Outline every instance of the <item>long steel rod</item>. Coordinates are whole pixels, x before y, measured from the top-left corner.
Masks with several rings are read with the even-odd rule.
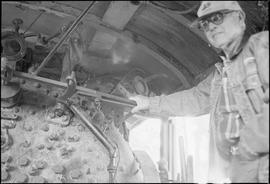
[[[130,107],[135,107],[137,103],[131,100],[113,95],[101,92],[87,88],[79,86],[77,86],[76,89],[78,94],[85,96],[94,97],[100,98],[101,101],[104,101],[113,103]],[[66,87],[67,89],[67,84],[63,82],[50,79],[42,77],[36,76],[34,76],[30,74],[22,72],[14,71],[14,77],[16,77],[39,82],[54,86],[65,89]]]
[[[71,105],[70,108],[72,112],[80,118],[85,125],[86,126],[87,126],[90,131],[95,135],[104,146],[109,150],[110,154],[113,154],[116,148],[117,147],[113,146],[113,143],[112,143],[94,127],[85,116],[73,105]]]
[[[35,75],[37,75],[40,71],[47,63],[51,58],[57,50],[63,43],[70,34],[75,30],[77,26],[85,15],[87,14],[88,10],[92,7],[95,2],[96,1],[92,1],[89,5],[73,23],[68,29],[59,41],[50,52],[47,56],[42,62],[40,66],[32,73]]]

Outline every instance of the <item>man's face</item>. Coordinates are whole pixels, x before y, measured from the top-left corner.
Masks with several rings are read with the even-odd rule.
[[[204,29],[204,32],[209,42],[215,47],[220,49],[224,48],[232,41],[242,34],[244,30],[242,25],[244,20],[239,18],[239,12],[235,11],[232,11],[234,12],[214,14],[208,18],[208,24],[207,29]],[[212,23],[211,19],[212,20],[214,21]]]

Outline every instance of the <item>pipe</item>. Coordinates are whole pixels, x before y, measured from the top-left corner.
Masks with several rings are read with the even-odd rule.
[[[42,62],[40,66],[31,74],[36,75],[40,72],[40,71],[47,63],[60,46],[61,46],[68,36],[70,36],[72,32],[76,29],[77,26],[85,15],[87,14],[88,10],[92,7],[95,2],[96,1],[92,1],[89,5],[78,17],[68,29],[59,41],[54,47],[44,60]]]
[[[136,106],[136,102],[135,102],[132,100],[131,100],[113,95],[101,92],[91,89],[79,86],[76,86],[77,93],[80,95],[82,95],[90,97],[95,97],[100,98],[100,100],[126,106],[132,108]],[[16,71],[14,71],[13,76],[16,77],[25,79],[29,80],[43,83],[65,89],[67,88],[67,84],[63,82],[50,79],[42,77],[32,75],[27,73]]]

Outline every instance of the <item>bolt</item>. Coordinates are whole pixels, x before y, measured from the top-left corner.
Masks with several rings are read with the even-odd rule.
[[[56,141],[59,140],[59,135],[56,133],[54,132],[49,135],[49,139],[52,141]]]
[[[62,117],[62,121],[65,122],[69,120],[69,117],[67,115],[63,115]]]
[[[82,125],[78,125],[78,128],[77,129],[81,132],[85,130],[85,127]]]
[[[48,150],[52,150],[53,148],[53,144],[51,143],[47,143],[46,147]]]
[[[50,90],[48,89],[47,90],[46,88],[45,93],[47,96],[50,92]]]
[[[20,111],[19,107],[15,107],[14,110],[15,113],[18,113]]]
[[[21,84],[25,84],[26,83],[25,79],[21,79],[20,83],[21,81]]]
[[[59,142],[59,143],[56,144],[56,147],[59,148],[63,146],[63,144]]]
[[[22,167],[24,167],[28,165],[29,163],[29,159],[25,157],[24,157],[20,159],[18,164]]]
[[[75,136],[69,136],[68,138],[68,142],[78,142],[80,139],[81,138],[77,135],[73,135]]]
[[[30,167],[29,174],[33,176],[38,174],[39,172],[37,166],[34,164]]]
[[[35,164],[38,169],[44,169],[46,165],[46,162],[41,160],[40,160],[35,163]]]
[[[49,114],[49,118],[54,119],[56,116],[54,112],[52,112]]]
[[[52,170],[53,170],[55,174],[62,174],[64,172],[65,168],[61,165],[56,165],[54,166],[53,166]]]
[[[44,144],[40,144],[36,146],[38,148],[36,149],[42,150],[40,149],[44,149],[45,145]]]
[[[30,125],[24,125],[24,128],[25,130],[30,132],[31,130],[32,132],[32,126]]]
[[[41,126],[41,130],[45,131],[45,132],[49,131],[49,125],[48,124],[44,124]]]
[[[41,84],[40,83],[36,83],[35,82],[34,87],[39,88],[41,87]]]
[[[31,115],[35,115],[36,113],[35,109],[34,111],[33,109],[30,113]]]
[[[28,148],[31,144],[31,141],[27,140],[25,140],[22,144],[22,145],[24,148]]]
[[[65,134],[65,130],[61,129],[57,131],[57,133],[59,136],[63,136]]]
[[[54,97],[56,98],[60,95],[58,93],[54,93],[53,96]]]

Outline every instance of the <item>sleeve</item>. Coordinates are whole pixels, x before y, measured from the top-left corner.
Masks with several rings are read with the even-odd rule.
[[[262,103],[261,110],[259,114],[254,115],[254,119],[247,123],[240,133],[239,152],[246,159],[253,159],[257,156],[262,153],[269,153],[269,105],[266,101],[269,101],[269,31],[264,31],[266,32],[261,32],[254,35],[250,37],[248,44],[248,48],[250,53],[254,56],[257,66],[259,76],[262,84],[265,90],[264,94],[264,98],[268,98],[268,100],[264,100],[266,103]]]
[[[269,31],[264,31],[259,33],[258,33],[250,37],[249,42],[249,47],[251,54],[252,52],[256,60],[258,68],[258,72],[261,80],[266,90],[269,89]]]
[[[150,97],[150,113],[160,113],[173,116],[198,116],[204,114],[209,113],[210,109],[210,96],[211,82],[214,76],[214,71],[207,76],[207,78],[202,81],[196,86],[190,89],[174,93],[166,96],[162,96]]]

